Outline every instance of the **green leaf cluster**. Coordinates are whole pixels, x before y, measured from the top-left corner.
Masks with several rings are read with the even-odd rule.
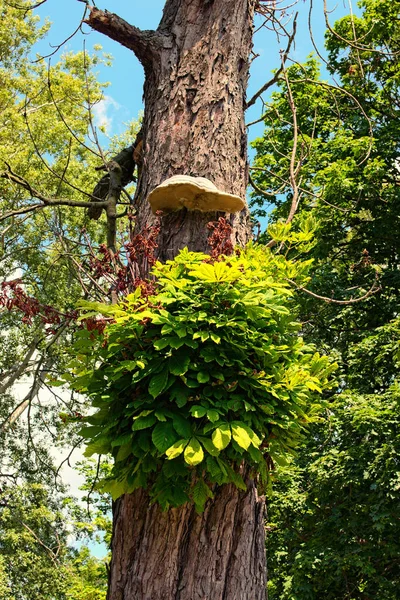
[[[90,396],[98,412],[86,420],[91,424],[80,432],[88,441],[87,454],[111,454],[115,461],[111,478],[102,485],[115,497],[138,488],[148,488],[152,500],[166,508],[192,501],[201,512],[215,485],[231,483],[246,490],[245,478],[259,476],[264,484],[267,479],[266,454],[279,463],[296,446],[316,407],[311,398],[328,386],[328,378],[334,367],[326,356],[321,356],[305,345],[298,333],[299,325],[294,319],[295,307],[292,288],[285,280],[290,277],[305,282],[309,264],[291,261],[274,254],[267,248],[250,246],[232,256],[211,264],[208,255],[182,250],[174,260],[156,264],[152,272],[157,281],[157,293],[147,298],[142,296],[140,287],[120,305],[103,307],[104,313],[116,319],[100,336],[82,329],[75,344],[74,376],[69,378],[73,388]],[[87,302],[84,317],[102,312],[102,305]]]
[[[274,486],[274,492],[268,505],[267,550],[269,561],[269,597],[274,600],[308,599],[313,600],[326,599],[361,600],[367,598],[397,600],[400,578],[398,543],[400,532],[398,514],[400,479],[398,460],[400,449],[399,386],[394,386],[386,393],[372,395],[342,394],[331,404],[327,418],[312,426],[311,434],[300,450],[296,463],[282,471]]]

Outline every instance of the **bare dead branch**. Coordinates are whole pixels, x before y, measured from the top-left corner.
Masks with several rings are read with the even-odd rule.
[[[21,521],[22,524],[25,529],[32,535],[39,545],[43,547],[49,555],[51,559],[56,566],[59,566],[59,559],[57,558],[57,554],[43,542],[33,530],[25,523]]]
[[[69,468],[70,466],[71,468],[70,459],[76,448],[80,446],[84,438],[79,438],[73,445],[68,454],[66,458],[62,460],[60,464],[58,466],[55,475],[55,480],[57,481],[59,475],[61,470],[64,465],[64,464],[68,464]]]
[[[301,160],[299,160],[296,166],[296,161],[298,142],[298,132],[297,111],[294,100],[288,76],[283,64],[282,62],[283,73],[288,92],[288,99],[293,119],[293,144],[289,167],[289,176],[290,182],[293,192],[293,197],[289,213],[286,222],[287,225],[292,221],[298,207],[299,197],[299,190],[297,178],[301,165]]]
[[[298,132],[297,110],[295,104],[289,79],[282,58],[282,71],[287,89],[289,105],[292,113],[293,123],[293,144],[289,166],[289,182],[293,192],[292,200],[288,216],[286,220],[286,224],[291,223],[298,208],[300,196],[298,177],[302,163],[301,158],[296,163],[296,159],[298,147]],[[266,246],[270,248],[274,247],[277,243],[273,238]]]
[[[310,0],[310,3],[308,15],[308,27],[311,41],[315,51],[317,55],[320,59],[325,65],[329,65],[326,59],[321,53],[315,41],[313,32],[312,23],[312,22],[313,0]]]
[[[298,0],[294,0],[285,5],[284,4],[284,0],[258,0],[256,4],[255,10],[256,12],[269,18],[269,19],[273,18],[274,14],[280,12],[284,15],[286,15],[288,10],[297,4]]]
[[[59,44],[55,46],[49,46],[54,48],[54,50],[46,55],[41,56],[36,60],[31,62],[36,63],[40,62],[44,59],[49,58],[54,55],[69,41],[80,31],[82,30],[82,22],[84,22],[85,17],[87,13],[88,7],[85,1],[85,8],[81,20],[79,24],[73,32]]]
[[[296,13],[294,18],[293,25],[292,33],[289,37],[287,46],[285,51],[283,51],[281,59],[281,65],[277,71],[272,79],[271,79],[258,90],[246,104],[246,109],[255,104],[258,98],[267,90],[278,81],[282,72],[293,42],[295,38],[297,26],[297,19],[298,13]]]
[[[279,190],[271,192],[262,189],[255,183],[250,174],[249,175],[249,182],[250,184],[256,192],[268,198],[273,197],[274,197],[281,192]]]

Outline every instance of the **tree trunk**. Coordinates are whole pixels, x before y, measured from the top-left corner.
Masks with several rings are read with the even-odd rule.
[[[167,0],[162,19],[157,31],[140,31],[115,15],[92,8],[88,24],[133,50],[145,68],[143,140],[143,164],[135,197],[137,208],[136,228],[140,231],[154,220],[147,198],[150,191],[164,180],[176,174],[207,177],[221,190],[244,197],[248,178],[247,138],[244,120],[245,92],[247,87],[255,0]],[[219,488],[201,516],[197,515],[190,504],[164,513],[156,506],[149,506],[148,496],[142,489],[115,502],[110,581],[108,600],[262,600],[266,598],[266,574],[263,519],[264,501],[258,495],[253,481],[248,480],[248,492],[240,492],[231,485]],[[195,251],[207,250],[207,223],[217,218],[218,214],[183,210],[162,217],[158,255],[161,260],[172,259],[184,245]],[[227,215],[233,228],[234,243],[244,245],[251,235],[247,208],[238,215]]]
[[[157,505],[149,506],[147,494],[142,490],[123,497],[115,503],[111,569],[108,600],[264,600],[266,596],[266,581],[263,501],[259,498],[252,482],[249,482],[248,492],[240,492],[230,484],[217,489],[214,500],[209,502],[201,515],[196,514],[193,506],[188,504],[163,513]]]

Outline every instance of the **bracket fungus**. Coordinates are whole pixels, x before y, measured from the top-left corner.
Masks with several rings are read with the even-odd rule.
[[[195,177],[183,175],[176,175],[167,179],[159,185],[149,194],[148,199],[152,209],[153,214],[160,210],[167,213],[179,210],[185,207],[189,210],[197,210],[203,212],[210,212],[219,211],[231,213],[238,212],[244,208],[245,204],[244,200],[239,197],[220,190],[209,180],[203,177]]]

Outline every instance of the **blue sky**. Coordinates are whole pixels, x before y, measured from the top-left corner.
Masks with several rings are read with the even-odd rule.
[[[100,81],[109,81],[111,85],[107,88],[105,101],[98,109],[98,119],[107,121],[109,135],[124,131],[124,124],[136,117],[142,108],[143,69],[132,52],[106,37],[83,26],[86,36],[79,32],[61,49],[60,53],[70,50],[81,50],[85,39],[88,51],[96,44],[101,44],[105,52],[112,54],[114,59],[112,68],[99,68],[99,77]],[[41,53],[46,55],[54,49],[50,46],[57,45],[69,36],[79,24],[85,5],[75,0],[48,0],[37,12],[42,18],[48,17],[53,24],[49,33],[36,49]],[[252,64],[248,95],[248,99],[271,77],[271,71],[279,66],[279,50],[287,45],[284,38],[279,44],[273,32],[263,29],[254,38],[254,51],[261,55]],[[165,0],[112,0],[98,0],[97,6],[115,13],[131,23],[143,29],[155,29],[160,21]],[[299,12],[299,20],[295,47],[292,56],[302,62],[313,49],[308,30],[308,1],[299,0],[296,8]],[[321,0],[317,0],[313,3],[317,5],[313,12],[313,34],[318,47],[323,51],[325,24]],[[347,0],[331,1],[327,3],[331,12],[331,22],[349,12]],[[248,123],[260,116],[261,105],[257,104],[248,111],[247,119]],[[248,139],[253,139],[262,133],[262,124],[251,129]]]

